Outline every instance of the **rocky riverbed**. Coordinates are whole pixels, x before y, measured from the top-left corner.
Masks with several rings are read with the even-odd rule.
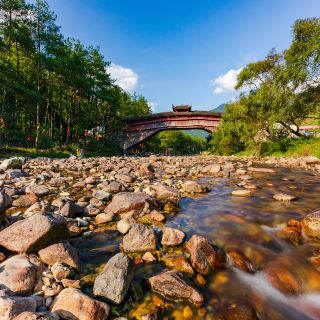
[[[312,157],[295,159],[215,157],[211,156],[176,157],[161,157],[151,156],[142,158],[124,157],[76,159],[20,158],[2,159],[0,166],[0,211],[1,215],[0,248],[0,319],[69,319],[73,320],[122,319],[250,319],[320,319],[320,272],[320,208],[319,185],[320,159]]]

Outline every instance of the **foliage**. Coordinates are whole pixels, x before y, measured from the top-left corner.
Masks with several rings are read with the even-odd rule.
[[[165,153],[168,149],[172,149],[171,153],[175,155],[196,154],[200,153],[201,151],[205,150],[207,142],[205,138],[192,136],[182,131],[176,130],[166,130],[168,131],[163,131],[152,137],[147,140],[145,149],[147,152],[158,153]]]
[[[64,37],[56,23],[56,16],[49,8],[47,3],[42,0],[38,0],[33,4],[28,4],[23,0],[1,0],[0,5],[0,136],[2,143],[22,146],[49,147],[77,141],[83,138],[86,130],[90,130],[91,136],[105,140],[109,139],[122,125],[121,118],[126,117],[149,114],[150,110],[145,97],[127,94],[111,80],[106,68],[109,64],[102,55],[99,49],[91,46],[85,47],[80,41]]]
[[[285,137],[291,136],[302,137],[298,127],[309,118],[319,119],[320,93],[320,18],[297,20],[293,27],[293,41],[289,48],[282,53],[278,53],[273,49],[264,60],[248,64],[239,74],[236,89],[245,90],[235,102],[228,105],[222,119],[222,124],[212,136],[210,142],[210,151],[217,154],[233,154],[246,150],[252,150],[253,154],[263,154],[268,145],[282,145]]]

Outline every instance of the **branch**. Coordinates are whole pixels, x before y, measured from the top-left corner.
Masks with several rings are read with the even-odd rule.
[[[295,135],[299,137],[302,137],[302,134],[298,131],[295,130],[290,127],[291,126],[282,121],[279,121],[279,123],[289,131]]]

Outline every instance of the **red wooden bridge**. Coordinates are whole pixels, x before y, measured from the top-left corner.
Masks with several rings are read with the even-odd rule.
[[[123,149],[126,150],[139,143],[151,136],[156,134],[161,131],[166,130],[176,130],[180,129],[184,130],[193,129],[201,129],[210,133],[214,131],[221,121],[221,113],[215,113],[207,111],[191,111],[191,106],[173,106],[173,112],[166,112],[154,114],[126,120],[126,125],[123,134]]]

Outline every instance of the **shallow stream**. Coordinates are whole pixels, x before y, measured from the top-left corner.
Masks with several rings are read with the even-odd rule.
[[[234,250],[239,252],[249,260],[257,272],[253,273],[244,272],[229,265],[226,270],[217,271],[205,278],[205,283],[193,282],[205,296],[206,302],[202,308],[196,309],[178,302],[172,303],[164,301],[148,291],[145,279],[165,268],[162,264],[138,264],[130,295],[136,297],[122,306],[113,308],[113,313],[132,318],[155,310],[156,304],[162,311],[159,319],[251,319],[254,313],[258,319],[320,319],[320,272],[310,263],[310,258],[320,255],[320,242],[303,237],[302,243],[298,244],[281,237],[281,230],[290,218],[300,220],[304,215],[320,209],[320,189],[319,176],[307,170],[276,168],[276,173],[253,173],[250,182],[258,187],[250,197],[231,196],[231,191],[237,188],[239,181],[232,178],[218,178],[206,180],[212,184],[212,191],[196,198],[185,198],[181,200],[179,212],[167,218],[166,225],[178,228],[186,232],[189,238],[192,234],[204,235],[214,244],[226,250]],[[81,249],[84,266],[83,274],[96,273],[112,254],[118,250],[118,240],[115,231],[107,230],[95,234],[91,239],[75,244]],[[286,203],[273,200],[272,195],[280,192],[296,196],[298,200]],[[266,275],[267,268],[271,268],[279,283],[279,287],[284,286],[280,291]],[[292,292],[292,287],[297,289]]]

